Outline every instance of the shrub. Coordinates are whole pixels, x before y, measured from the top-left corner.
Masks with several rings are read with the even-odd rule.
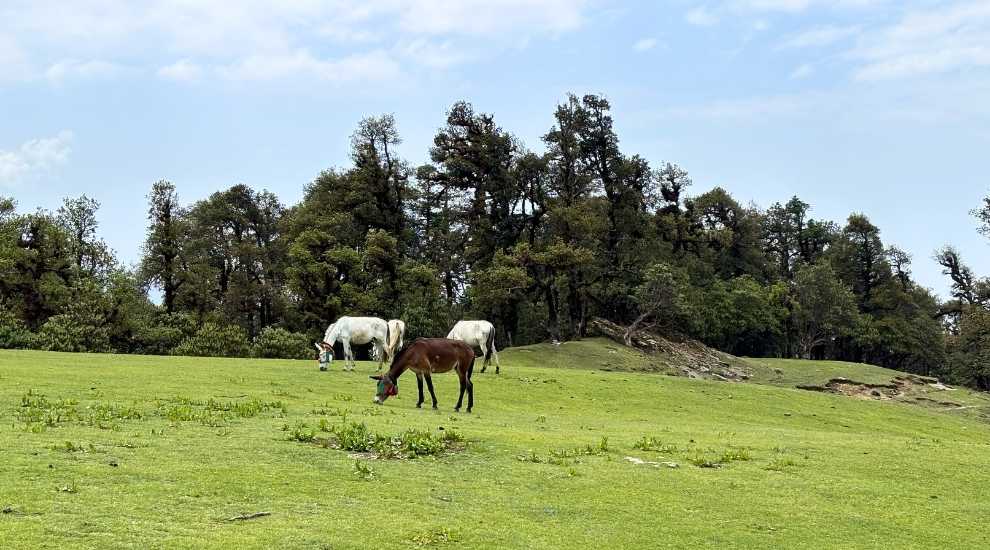
[[[113,351],[109,339],[109,332],[105,327],[95,326],[80,322],[75,316],[67,314],[60,314],[49,318],[41,327],[37,336],[38,347],[48,351],[75,352],[92,352],[105,353]]]
[[[171,351],[173,355],[203,356],[212,357],[249,357],[250,347],[246,333],[240,327],[233,325],[221,326],[210,322],[203,324],[195,334],[185,339]]]
[[[0,349],[25,349],[35,347],[37,343],[36,337],[19,318],[0,304]]]
[[[177,313],[155,315],[151,325],[140,327],[135,334],[136,346],[141,353],[156,355],[169,355],[185,339],[196,333],[196,323],[192,315]]]
[[[266,327],[257,336],[252,347],[252,353],[253,357],[268,358],[297,359],[311,359],[314,353],[310,339],[303,333],[291,332],[282,328]]]

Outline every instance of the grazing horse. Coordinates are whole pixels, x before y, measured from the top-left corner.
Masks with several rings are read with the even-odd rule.
[[[332,349],[333,345],[338,341],[342,342],[345,358],[345,367],[352,371],[354,367],[354,360],[351,343],[360,345],[372,343],[374,347],[373,354],[379,361],[378,370],[382,369],[383,362],[389,357],[386,346],[389,338],[388,325],[384,320],[374,317],[351,317],[343,316],[328,327],[322,342],[315,343],[319,349]]]
[[[483,374],[491,361],[493,354],[496,366],[496,375],[500,370],[500,364],[494,342],[495,331],[492,323],[484,320],[463,320],[456,323],[447,336],[448,339],[461,340],[473,348],[480,348],[485,361],[481,370]]]
[[[419,393],[419,399],[416,406],[420,408],[424,400],[423,385],[424,378],[429,389],[434,409],[437,409],[437,401],[431,377],[432,373],[441,373],[456,369],[460,383],[460,395],[454,410],[458,412],[461,408],[465,390],[468,394],[467,412],[471,412],[473,405],[473,384],[471,380],[475,358],[474,350],[463,342],[449,339],[435,338],[429,339],[421,338],[416,340],[400,352],[393,362],[389,371],[383,375],[369,377],[378,381],[377,392],[373,402],[381,405],[389,396],[398,395],[398,379],[404,371],[411,370],[416,374]]]

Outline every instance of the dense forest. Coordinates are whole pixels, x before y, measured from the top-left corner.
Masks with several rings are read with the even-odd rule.
[[[514,136],[467,102],[455,103],[434,139],[427,164],[414,167],[395,154],[401,138],[391,115],[363,119],[351,137],[351,166],[323,171],[306,187],[302,202],[288,207],[272,193],[237,184],[192,204],[183,203],[177,186],[165,180],[152,183],[148,197],[148,227],[139,265],[124,267],[98,234],[98,203],[85,196],[67,199],[57,211],[18,212],[14,199],[0,197],[0,347],[72,351],[307,358],[328,323],[343,314],[405,319],[411,336],[442,336],[459,318],[486,318],[496,323],[500,347],[585,336],[590,318],[603,317],[634,330],[647,327],[692,337],[737,355],[829,358],[867,362],[990,390],[990,279],[977,277],[951,245],[933,253],[953,287],[945,303],[912,279],[910,255],[882,241],[880,230],[863,214],[853,213],[841,224],[811,217],[811,205],[796,197],[763,208],[744,204],[721,188],[695,192],[687,171],[673,163],[657,164],[621,149],[606,98],[572,96],[557,107],[539,153],[525,149]],[[990,238],[990,199],[972,208],[979,229]]]

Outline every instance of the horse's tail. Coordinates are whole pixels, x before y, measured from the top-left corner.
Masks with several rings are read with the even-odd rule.
[[[486,351],[484,360],[486,364],[490,362],[492,355],[494,351],[494,341],[495,331],[493,326],[489,332],[486,343]]]
[[[383,354],[387,360],[395,359],[391,355],[393,350],[391,348],[391,342],[390,327],[388,322],[386,320],[385,327],[386,328],[385,335],[385,340],[383,348]]]

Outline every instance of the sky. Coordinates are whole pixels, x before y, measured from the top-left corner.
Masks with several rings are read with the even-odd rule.
[[[404,140],[399,152],[413,165],[427,161],[431,140],[453,102],[467,99],[533,150],[542,151],[541,136],[551,127],[554,107],[570,92],[601,94],[610,100],[622,149],[655,163],[675,162],[690,172],[695,195],[720,185],[741,202],[767,206],[795,195],[812,205],[812,216],[843,222],[851,212],[862,212],[881,228],[883,241],[912,253],[914,278],[945,297],[948,284],[931,255],[941,245],[953,243],[979,275],[990,275],[990,241],[979,235],[970,212],[990,189],[990,0],[682,0],[631,2],[584,0],[239,0],[73,0],[0,0],[0,194],[16,198],[20,211],[58,207],[63,197],[85,194],[100,201],[100,233],[127,265],[137,261],[146,224],[146,196],[153,181],[169,179],[187,204],[239,182],[275,192],[286,204],[293,204],[322,169],[348,165],[349,137],[362,117],[393,112]]]

